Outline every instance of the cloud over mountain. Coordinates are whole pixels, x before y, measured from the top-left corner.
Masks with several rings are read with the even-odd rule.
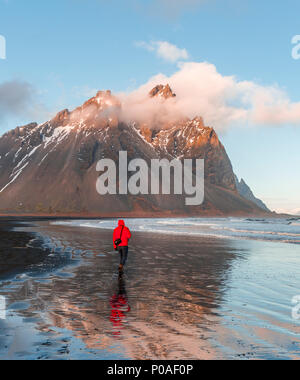
[[[127,121],[133,119],[141,121],[145,120],[159,120],[160,117],[166,120],[171,120],[183,117],[193,118],[197,116],[202,116],[205,122],[220,131],[234,125],[286,125],[291,124],[300,125],[300,102],[293,102],[285,91],[276,85],[264,86],[251,81],[240,80],[234,76],[225,76],[218,72],[215,65],[205,62],[200,63],[192,62],[178,64],[178,70],[171,76],[160,74],[153,77],[145,84],[131,93],[120,95],[122,99],[124,116]],[[159,99],[150,99],[148,93],[157,83],[169,84],[176,94],[176,98],[170,99],[166,102]]]

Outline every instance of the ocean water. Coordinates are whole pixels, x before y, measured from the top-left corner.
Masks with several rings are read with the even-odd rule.
[[[294,218],[286,219],[282,218],[266,219],[234,218],[194,218],[142,219],[126,219],[127,226],[133,231],[147,232],[167,234],[202,236],[209,236],[219,238],[247,239],[256,240],[300,244],[300,219]],[[89,228],[114,229],[117,220],[111,220],[85,220],[57,221],[52,223],[56,225],[60,225]]]

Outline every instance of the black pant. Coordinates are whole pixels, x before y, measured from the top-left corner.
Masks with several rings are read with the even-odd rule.
[[[124,266],[126,264],[128,256],[128,246],[121,246],[123,247],[118,247],[118,250],[120,254],[120,264]]]

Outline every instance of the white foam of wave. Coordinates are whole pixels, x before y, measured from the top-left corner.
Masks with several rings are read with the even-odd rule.
[[[268,224],[268,230],[265,230],[265,223],[260,223],[260,221],[250,221],[238,218],[234,219],[216,218],[209,219],[205,218],[191,219],[128,219],[127,224],[132,231],[149,232],[162,234],[186,236],[202,236],[231,239],[247,239],[263,241],[269,241],[291,243],[299,243],[300,230],[288,224],[286,220],[282,220],[280,224],[276,219],[272,229],[271,219]],[[65,225],[74,227],[95,228],[112,230],[116,225],[116,220],[95,220],[91,221],[81,220],[74,220],[72,221],[59,221],[51,223],[57,225]],[[247,229],[251,224],[252,228]]]
[[[186,225],[195,226],[210,227],[217,226],[217,224],[215,223],[208,223],[203,221],[201,222],[196,222],[188,220],[181,219],[177,221],[168,220],[162,221],[158,221],[157,224],[166,225],[177,225],[181,226],[183,225],[188,226]]]
[[[296,233],[279,232],[271,231],[266,231],[252,230],[248,230],[229,228],[224,227],[220,228],[217,228],[221,230],[234,232],[239,233],[259,234],[266,235],[270,235],[287,236],[296,237],[300,237],[300,234]]]

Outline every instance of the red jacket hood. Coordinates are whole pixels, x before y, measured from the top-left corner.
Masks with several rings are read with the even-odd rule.
[[[119,220],[118,222],[118,226],[125,226],[125,222],[123,220]]]

